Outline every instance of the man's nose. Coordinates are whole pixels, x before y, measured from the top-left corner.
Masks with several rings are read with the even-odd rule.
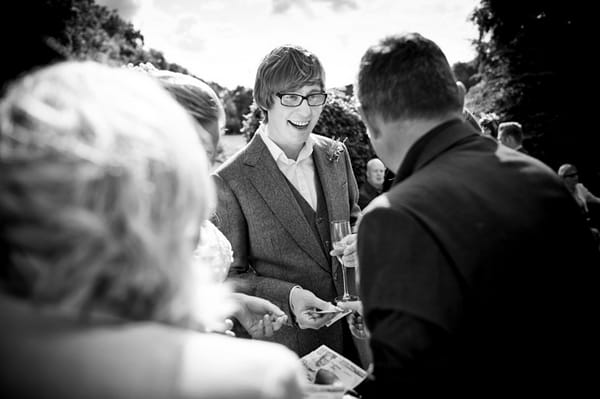
[[[312,112],[312,108],[314,107],[309,106],[307,98],[303,98],[301,102],[298,106],[297,108],[304,114],[307,114]]]

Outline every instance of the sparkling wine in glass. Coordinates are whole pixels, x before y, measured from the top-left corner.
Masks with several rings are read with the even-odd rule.
[[[346,246],[341,242],[346,236],[351,234],[350,224],[348,220],[338,220],[332,221],[330,227],[331,231],[332,245],[334,249],[342,249]],[[342,267],[343,287],[344,291],[343,296],[335,298],[336,303],[341,302],[353,301],[358,300],[357,296],[349,294],[348,287],[347,269],[343,262],[342,255],[337,256],[337,258]]]

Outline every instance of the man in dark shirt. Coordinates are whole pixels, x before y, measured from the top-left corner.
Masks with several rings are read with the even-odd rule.
[[[443,396],[452,397],[507,397],[517,392],[523,395],[577,397],[587,390],[598,391],[596,370],[587,365],[597,363],[599,334],[597,324],[599,255],[589,231],[574,202],[554,171],[539,161],[482,136],[461,117],[465,91],[458,86],[445,55],[435,43],[415,32],[386,38],[367,50],[361,61],[356,95],[374,150],[387,167],[397,172],[392,188],[374,199],[363,213],[358,227],[359,287],[373,360],[373,377],[356,388],[367,398],[380,398],[390,390],[402,398]]]
[[[368,161],[366,171],[366,180],[360,190],[358,204],[361,209],[364,209],[371,201],[373,199],[382,193],[385,173],[385,166],[378,158],[374,158]]]

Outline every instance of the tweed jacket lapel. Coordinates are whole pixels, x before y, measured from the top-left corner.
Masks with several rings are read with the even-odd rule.
[[[347,185],[344,161],[342,157],[336,161],[330,161],[327,157],[326,147],[323,142],[317,141],[313,148],[313,156],[316,172],[321,183],[327,207],[329,217],[329,221],[344,219],[349,220],[350,215],[348,210],[349,206],[343,194],[347,192]],[[335,273],[339,264],[335,260],[332,264],[332,272]]]
[[[279,168],[259,135],[255,135],[247,149],[244,164],[248,166],[247,171],[250,182],[255,187],[275,216],[298,245],[309,256],[320,266],[329,272],[331,271],[327,260],[320,245],[286,181],[285,177]]]

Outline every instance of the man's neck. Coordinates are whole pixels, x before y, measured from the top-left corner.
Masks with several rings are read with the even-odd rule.
[[[304,144],[298,148],[298,146],[294,146],[282,145],[279,143],[275,142],[282,150],[287,157],[288,158],[295,161],[298,159],[298,156]]]
[[[395,171],[399,169],[407,154],[411,147],[422,137],[434,128],[453,119],[460,118],[460,116],[450,112],[449,114],[435,118],[429,119],[401,119],[389,122],[387,126],[389,132],[395,133],[396,140],[395,163],[386,166]]]

